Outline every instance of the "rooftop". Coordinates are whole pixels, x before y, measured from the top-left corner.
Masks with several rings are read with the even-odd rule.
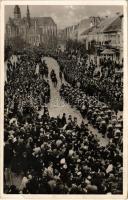
[[[108,17],[101,21],[97,27],[90,27],[85,30],[81,33],[82,36],[85,35],[99,33],[112,32],[116,32],[121,30],[122,18],[121,20],[122,16],[121,14],[120,16],[110,17],[110,18]]]
[[[112,23],[110,23],[108,27],[103,31],[106,32],[115,32],[120,31],[122,27],[121,28],[122,24],[122,18],[121,20],[122,16],[118,16],[115,20],[112,21]]]

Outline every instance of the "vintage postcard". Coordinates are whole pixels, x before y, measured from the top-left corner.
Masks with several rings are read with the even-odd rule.
[[[127,120],[128,114],[127,103],[127,91],[128,87],[127,70],[127,1],[61,1],[1,1],[1,23],[0,27],[1,61],[0,77],[1,93],[1,182],[1,198],[4,199],[26,198],[31,199],[43,198],[48,199],[84,199],[127,199]]]

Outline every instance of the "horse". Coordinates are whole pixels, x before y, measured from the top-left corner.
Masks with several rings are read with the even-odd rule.
[[[57,85],[57,81],[56,74],[51,74],[51,79],[54,85],[55,88]]]
[[[62,79],[63,79],[61,70],[59,73],[59,77],[61,81],[62,84]]]

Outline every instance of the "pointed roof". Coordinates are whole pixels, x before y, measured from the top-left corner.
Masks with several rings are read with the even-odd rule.
[[[104,31],[105,32],[116,32],[121,31],[122,27],[122,16],[118,16]]]
[[[84,28],[89,28],[90,26],[90,19],[88,18],[86,19],[84,19],[80,21],[79,26],[79,27]]]
[[[30,18],[31,27],[32,26],[36,25],[35,24],[35,20],[37,24],[37,26],[41,27],[39,26],[49,26],[54,25],[52,26],[56,25],[54,21],[51,17],[32,17],[34,18]]]
[[[82,37],[83,35],[87,35],[91,32],[93,32],[91,31],[95,28],[93,27],[91,27],[87,29],[81,33]]]
[[[20,14],[21,12],[20,13],[20,8],[17,4],[14,8],[14,14]]]
[[[56,25],[54,21],[51,17],[38,17],[34,18],[36,19],[39,26],[45,26],[52,25]]]
[[[27,12],[29,12],[29,6],[27,4]]]
[[[98,30],[99,33],[105,32],[109,32],[113,30],[114,32],[114,30],[117,31],[118,27],[121,31],[121,20],[120,16],[113,16],[115,17],[107,18],[99,25]]]
[[[122,14],[121,16],[116,16],[109,18],[107,18],[103,20],[102,21],[98,26],[99,27],[90,27],[86,29],[86,30],[81,33],[82,37],[84,35],[92,34],[101,33],[114,32],[121,31],[122,18]]]
[[[27,4],[27,17],[30,18],[30,14],[29,7]]]

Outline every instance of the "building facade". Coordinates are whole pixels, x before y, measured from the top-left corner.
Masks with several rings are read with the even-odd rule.
[[[82,32],[81,35],[82,41],[86,42],[86,47],[88,51],[92,45],[96,55],[96,56],[109,57],[114,60],[121,62],[122,62],[123,54],[123,15],[117,15],[113,17],[110,17],[112,18],[107,17],[97,24],[97,26],[95,25],[89,26],[91,27]]]
[[[20,8],[17,4],[14,9],[14,18],[9,18],[9,19],[6,25],[5,36],[5,44],[8,45],[13,45],[13,42],[16,41],[16,38],[20,39],[19,38],[27,44],[31,46],[41,46],[47,48],[55,48],[57,44],[57,26],[54,21],[51,17],[36,17],[32,18],[30,15],[29,7],[27,5],[27,10],[26,17],[21,18],[21,13]]]
[[[71,40],[69,39],[73,40],[77,40],[78,36],[78,25],[73,25],[68,27],[67,27],[62,30],[61,31],[61,37],[62,37],[64,41]]]

